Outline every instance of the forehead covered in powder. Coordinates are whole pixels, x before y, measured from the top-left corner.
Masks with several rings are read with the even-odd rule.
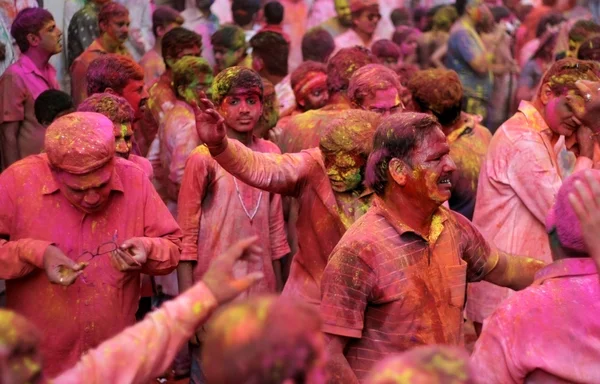
[[[255,89],[262,101],[263,94],[263,83],[259,74],[251,69],[239,66],[234,66],[221,71],[215,78],[212,85],[212,94],[213,102],[218,105],[221,103],[226,96],[232,93],[238,93],[242,91],[246,91],[251,92]]]
[[[59,118],[48,127],[45,137],[45,150],[52,166],[73,174],[84,174],[100,168],[114,157],[115,149],[115,144],[113,132],[113,123],[104,115],[92,112],[76,112]]]
[[[321,138],[319,146],[322,152],[325,154],[341,152],[367,157],[372,149],[373,137],[378,125],[380,121],[380,116],[373,112],[355,109],[350,109],[341,112],[338,117],[330,122],[327,129]]]

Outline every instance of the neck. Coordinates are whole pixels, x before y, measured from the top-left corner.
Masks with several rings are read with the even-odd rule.
[[[119,48],[121,47],[121,43],[118,42],[111,38],[108,34],[105,33],[98,37],[99,44],[109,53],[116,53]]]
[[[353,28],[354,32],[358,35],[363,42],[365,46],[368,46],[371,41],[373,34],[369,34],[365,32],[358,29],[359,28]]]
[[[262,72],[260,75],[270,81],[273,85],[274,86],[281,82],[285,76],[271,75],[273,74],[266,73],[266,71],[260,71]]]
[[[227,136],[230,138],[238,140],[246,146],[249,147],[252,141],[253,133],[252,131],[246,132],[239,132],[229,127],[227,127]]]
[[[45,51],[32,47],[31,47],[23,54],[29,58],[40,71],[44,70],[46,67],[50,58],[52,55]]]
[[[403,194],[401,189],[396,184],[392,185],[389,184],[382,199],[384,201],[386,209],[391,212],[393,216],[399,219],[403,223],[424,236],[428,236],[430,231],[431,224],[433,216],[439,207],[431,202],[424,204],[407,197]]]
[[[345,93],[340,92],[336,92],[332,94],[331,94],[327,105],[344,104],[350,104],[350,102],[348,98]]]
[[[162,57],[162,38],[156,38],[155,43],[153,49],[155,51]]]
[[[454,123],[449,124],[451,125],[444,126],[442,127],[443,133],[447,136],[454,131],[462,127],[464,123],[465,119],[463,118],[465,117],[463,113],[461,111],[461,113]]]

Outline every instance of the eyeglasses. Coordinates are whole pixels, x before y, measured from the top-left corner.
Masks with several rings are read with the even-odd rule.
[[[382,17],[382,15],[378,13],[371,13],[367,15],[368,20],[372,22],[375,21],[379,21]]]
[[[109,241],[98,246],[95,252],[86,251],[76,258],[78,262],[89,262],[95,257],[110,253],[118,249],[118,245],[113,241]]]

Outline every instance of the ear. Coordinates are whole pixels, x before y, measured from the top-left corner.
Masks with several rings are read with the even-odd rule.
[[[539,98],[542,103],[544,106],[548,104],[553,95],[553,93],[550,87],[547,83],[546,83],[541,86],[541,88],[539,92]]]
[[[39,36],[33,33],[29,33],[26,38],[28,38],[27,39],[29,46],[34,47],[38,46],[40,42],[40,40]]]
[[[262,71],[264,67],[264,63],[262,59],[259,57],[255,55],[252,55],[252,69],[256,70],[255,71],[260,73],[260,71]]]
[[[98,23],[98,25],[100,33],[101,34],[106,31],[108,26],[106,21],[105,21]]]
[[[162,38],[164,36],[165,32],[165,27],[163,26],[159,26],[156,28],[156,32],[157,38]]]
[[[389,175],[395,182],[397,184],[401,186],[405,186],[408,181],[407,172],[408,174],[408,166],[402,161],[394,157],[390,162],[388,166],[388,171]]]
[[[107,88],[102,92],[104,92],[108,93],[119,96],[122,96],[120,95],[111,88],[109,87]]]
[[[298,99],[297,98],[296,103],[302,107],[306,106],[304,105],[306,104],[304,99]]]

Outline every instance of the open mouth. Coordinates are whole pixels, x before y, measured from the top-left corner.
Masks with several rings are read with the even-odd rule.
[[[439,185],[451,186],[451,182],[449,177],[447,176],[443,176],[445,177],[440,178],[438,182],[438,186]]]

